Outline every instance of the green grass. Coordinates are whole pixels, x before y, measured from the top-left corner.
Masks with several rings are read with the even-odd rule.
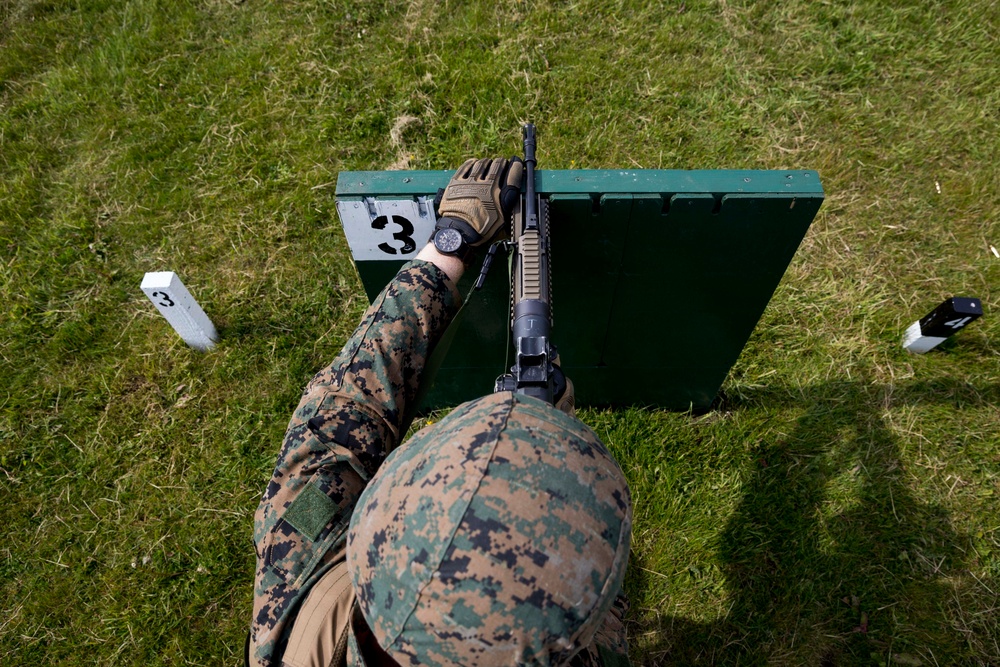
[[[366,304],[335,214],[333,185],[340,170],[453,167],[469,155],[516,153],[521,121],[538,124],[546,168],[814,168],[823,176],[827,200],[724,389],[718,409],[700,416],[637,409],[582,412],[619,457],[636,497],[634,552],[627,583],[633,656],[640,664],[983,665],[1000,663],[1000,383],[998,303],[1000,228],[1000,10],[995,2],[747,2],[414,2],[0,0],[0,487],[6,513],[0,541],[0,662],[7,664],[237,665],[250,612],[253,567],[251,518],[300,388],[345,342]],[[221,329],[222,343],[205,355],[186,349],[137,289],[144,271],[177,270]],[[898,347],[903,328],[950,294],[981,297],[987,315],[936,352],[913,358]]]

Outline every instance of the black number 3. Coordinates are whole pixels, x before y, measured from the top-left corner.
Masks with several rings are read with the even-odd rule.
[[[152,295],[154,297],[158,297],[162,298],[166,302],[160,302],[159,305],[166,307],[171,307],[175,305],[174,301],[170,298],[168,294],[163,292],[153,292]]]
[[[414,228],[411,222],[402,216],[393,215],[390,220],[400,227],[400,231],[393,233],[392,239],[403,243],[403,247],[398,250],[398,254],[408,254],[413,252],[417,248],[412,236],[414,232]],[[381,230],[385,229],[389,221],[386,215],[376,217],[371,224],[372,229]],[[378,248],[387,254],[396,255],[397,249],[387,243],[383,242],[378,245]]]

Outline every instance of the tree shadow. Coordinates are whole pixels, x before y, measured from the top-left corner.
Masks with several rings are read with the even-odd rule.
[[[1000,664],[994,624],[961,626],[970,614],[988,614],[997,603],[996,586],[970,575],[977,558],[971,539],[954,529],[947,512],[930,500],[913,496],[900,455],[901,444],[886,420],[886,408],[931,403],[955,404],[964,407],[1000,404],[1000,385],[974,386],[965,383],[940,381],[884,386],[858,379],[820,384],[809,388],[768,388],[727,398],[730,411],[755,406],[804,409],[792,432],[760,447],[752,469],[746,472],[743,497],[720,536],[716,551],[731,606],[724,617],[705,623],[665,614],[642,628],[657,635],[657,643],[646,650],[646,664],[717,665],[806,664],[824,666],[884,664]],[[649,583],[640,562],[635,564],[636,588],[642,591]],[[955,620],[955,605],[974,605]]]

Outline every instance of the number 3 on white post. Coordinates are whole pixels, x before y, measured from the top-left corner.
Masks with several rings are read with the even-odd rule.
[[[151,272],[145,274],[141,286],[143,291],[168,322],[188,345],[195,349],[203,352],[212,349],[218,340],[218,334],[213,324],[174,272]]]

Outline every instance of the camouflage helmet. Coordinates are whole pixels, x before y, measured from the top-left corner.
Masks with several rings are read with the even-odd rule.
[[[561,665],[589,643],[620,590],[629,552],[632,513],[629,491],[620,468],[595,434],[581,422],[539,400],[507,392],[495,394],[461,405],[443,420],[418,432],[389,457],[364,491],[352,516],[347,547],[347,563],[361,611],[381,647],[400,664],[484,666],[491,665]]]

